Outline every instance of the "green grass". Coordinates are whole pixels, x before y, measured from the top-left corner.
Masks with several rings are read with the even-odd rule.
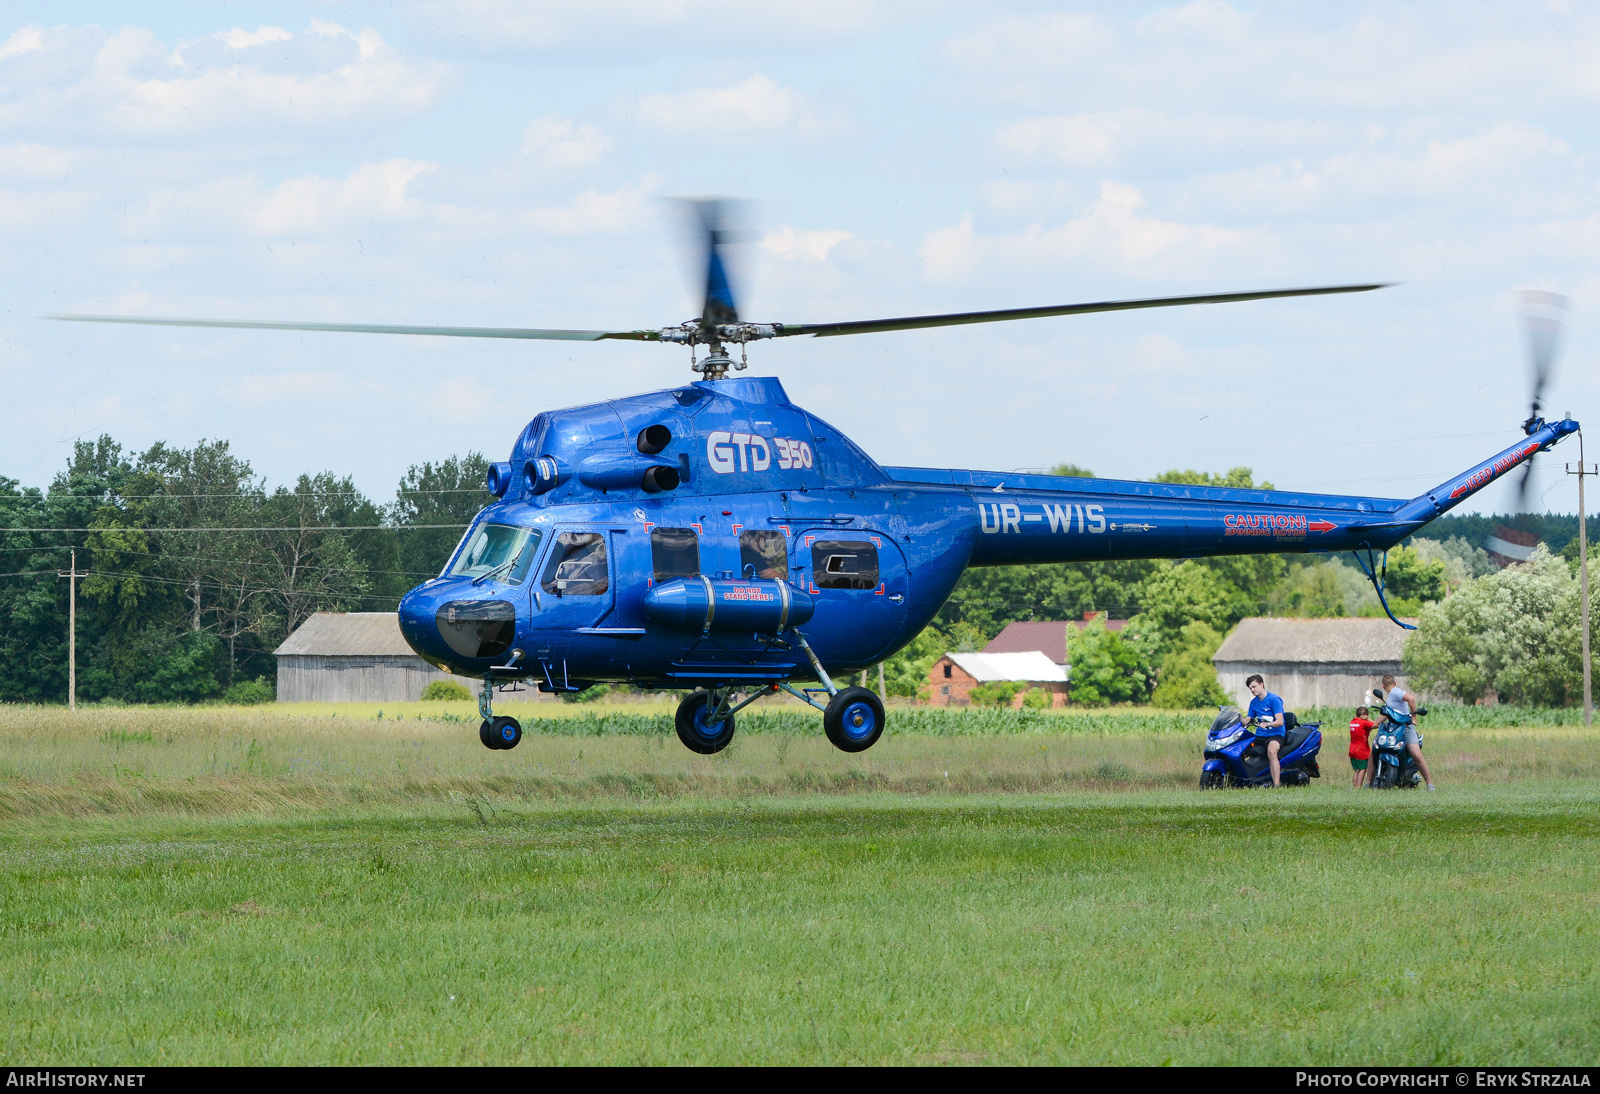
[[[611,1062],[1591,1064],[1600,1052],[1600,753],[1581,729],[1467,729],[1429,734],[1441,794],[1352,792],[1341,768],[1303,791],[1197,792],[1198,736],[1175,733],[897,733],[857,758],[832,751],[816,730],[744,735],[721,757],[697,758],[661,735],[531,735],[512,753],[489,753],[459,724],[225,711],[94,711],[0,710],[0,1058],[5,1064]]]

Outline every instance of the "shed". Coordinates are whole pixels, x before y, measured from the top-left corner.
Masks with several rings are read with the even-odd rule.
[[[1372,689],[1379,686],[1383,674],[1393,674],[1402,685],[1406,684],[1400,661],[1407,632],[1386,618],[1299,619],[1295,618],[1250,618],[1240,621],[1212,657],[1222,689],[1243,707],[1252,698],[1244,682],[1250,674],[1261,673],[1269,690],[1281,696],[1288,709],[1300,710],[1318,706],[1348,708],[1370,703]]]
[[[279,702],[414,701],[431,681],[447,679],[458,681],[476,693],[480,682],[446,674],[419,657],[402,637],[396,613],[351,613],[315,612],[277,648],[277,698]]]
[[[968,705],[970,689],[979,684],[1001,682],[1024,682],[1052,693],[1052,706],[1065,706],[1068,696],[1068,672],[1064,666],[1054,663],[1041,651],[1030,651],[1009,653],[947,653],[935,663],[930,672],[930,695],[932,703],[939,706]],[[1013,700],[1013,706],[1021,706],[1022,696],[1020,692]]]

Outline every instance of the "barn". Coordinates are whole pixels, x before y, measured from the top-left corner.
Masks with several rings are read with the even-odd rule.
[[[1212,657],[1222,689],[1243,708],[1252,698],[1244,682],[1250,674],[1261,673],[1269,690],[1281,696],[1288,710],[1301,710],[1319,706],[1351,709],[1366,702],[1384,674],[1394,674],[1402,685],[1406,682],[1401,667],[1402,648],[1408,633],[1386,618],[1299,619],[1295,618],[1246,618],[1239,623]]]
[[[309,617],[276,649],[278,702],[411,701],[419,699],[424,686],[436,680],[457,680],[475,694],[480,686],[478,681],[448,675],[427,663],[407,645],[401,634],[396,613],[350,613],[318,612]]]

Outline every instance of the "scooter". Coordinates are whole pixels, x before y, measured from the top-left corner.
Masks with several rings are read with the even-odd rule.
[[[1406,746],[1404,731],[1407,726],[1414,724],[1413,716],[1402,714],[1385,703],[1382,690],[1372,689],[1375,700],[1381,707],[1384,719],[1375,730],[1373,741],[1372,774],[1370,789],[1404,788],[1411,789],[1423,785],[1423,778],[1416,761]],[[1429,712],[1424,708],[1417,708],[1415,716],[1424,716]],[[1420,730],[1417,734],[1419,749],[1422,741]]]
[[[1222,707],[1207,734],[1199,786],[1201,790],[1250,786],[1271,786],[1272,780],[1265,739],[1257,735],[1253,722],[1243,719],[1236,707]],[[1319,723],[1300,724],[1293,713],[1284,712],[1285,727],[1279,750],[1280,780],[1283,786],[1304,785],[1321,774],[1317,759],[1322,741]]]

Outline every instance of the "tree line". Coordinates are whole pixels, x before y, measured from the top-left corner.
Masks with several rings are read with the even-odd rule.
[[[495,499],[483,488],[486,459],[477,453],[409,467],[390,502],[367,498],[348,477],[322,471],[272,489],[223,441],[204,441],[189,449],[159,443],[134,454],[106,437],[75,443],[68,466],[43,491],[0,476],[0,701],[62,701],[67,688],[67,570],[75,547],[79,572],[78,677],[80,699],[160,702],[271,697],[274,648],[314,611],[394,611],[404,591],[437,574],[473,515]],[[1192,707],[1222,700],[1209,659],[1228,631],[1246,615],[1325,617],[1383,614],[1371,587],[1353,565],[1331,557],[1263,555],[1184,560],[1134,560],[968,570],[927,630],[884,666],[889,690],[905,697],[927,692],[929,668],[947,651],[979,650],[1013,620],[1081,620],[1086,614],[1127,621],[1120,631],[1099,624],[1069,629],[1074,701]],[[1408,669],[1469,702],[1490,693],[1542,703],[1570,700],[1574,677],[1571,628],[1537,631],[1562,652],[1539,658],[1513,652],[1537,646],[1525,620],[1515,628],[1505,603],[1530,605],[1554,620],[1577,594],[1557,580],[1576,566],[1576,517],[1443,517],[1389,556],[1388,596],[1398,615],[1424,615],[1423,631],[1407,648]],[[1476,546],[1497,522],[1540,533],[1563,558],[1541,553],[1536,580],[1503,576]],[[1263,489],[1246,467],[1219,474],[1173,469],[1151,481]],[[1536,592],[1507,592],[1494,582],[1526,581]],[[1085,469],[1062,464],[1056,474],[1088,475]],[[1486,643],[1489,632],[1512,637]]]
[[[437,574],[470,518],[493,499],[483,487],[487,461],[477,453],[409,467],[389,503],[367,498],[348,477],[329,472],[301,474],[293,485],[271,488],[223,441],[204,441],[187,449],[159,443],[136,455],[106,436],[76,443],[68,465],[44,491],[0,476],[0,701],[62,701],[67,689],[67,572],[73,548],[82,578],[78,588],[78,689],[80,699],[160,702],[269,697],[275,666],[270,651],[315,611],[394,611],[404,591]]]

